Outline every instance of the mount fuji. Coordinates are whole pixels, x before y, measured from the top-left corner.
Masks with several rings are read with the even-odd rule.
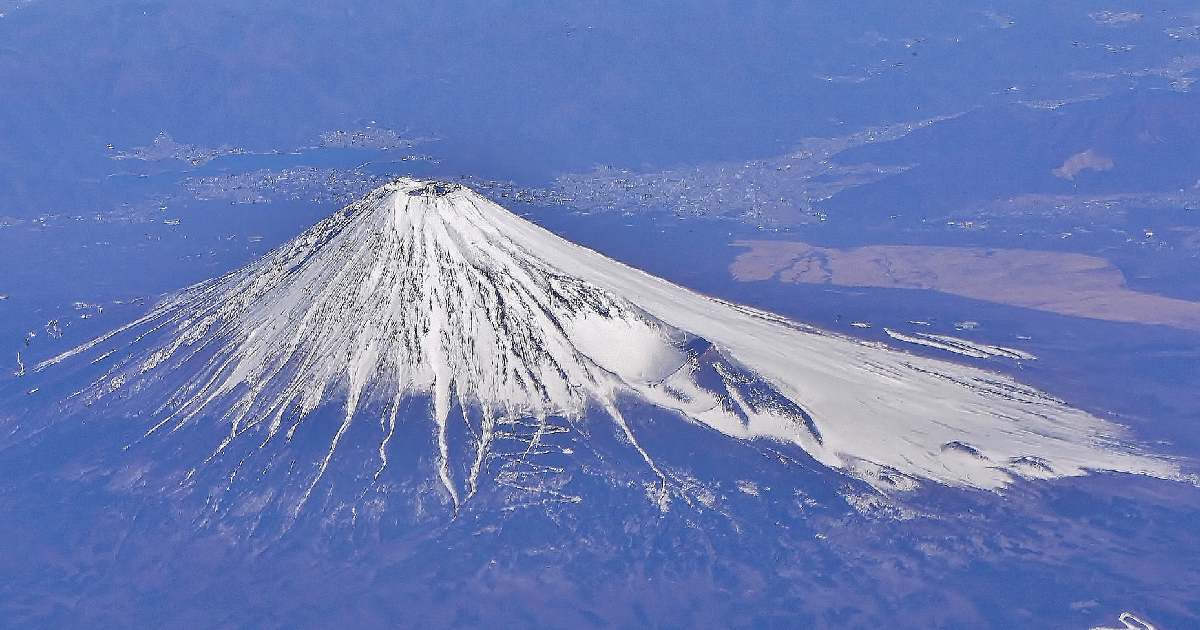
[[[912,488],[923,482],[998,490],[1018,478],[1049,478],[1105,470],[1174,478],[1177,466],[1123,441],[1121,428],[997,373],[921,357],[831,333],[687,290],[562,239],[460,185],[400,178],[341,210],[259,260],[241,269],[184,290],[124,327],[33,367],[35,375],[68,365],[93,372],[86,386],[66,394],[63,414],[125,414],[139,429],[124,447],[135,452],[154,443],[176,449],[177,485],[202,492],[219,511],[275,510],[285,526],[319,496],[325,509],[363,501],[402,457],[430,462],[439,499],[456,511],[490,482],[544,501],[587,501],[570,483],[545,480],[564,465],[537,463],[549,455],[569,461],[579,447],[562,445],[608,427],[644,474],[646,498],[665,511],[676,497],[688,499],[686,474],[671,471],[644,442],[629,415],[647,409],[735,440],[792,445],[820,464],[880,488]],[[256,490],[227,505],[225,494],[285,468],[285,484]],[[352,468],[352,493],[339,496],[324,479],[333,465]]]

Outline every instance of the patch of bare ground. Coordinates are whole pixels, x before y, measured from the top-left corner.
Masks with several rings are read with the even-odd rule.
[[[1061,166],[1051,171],[1057,178],[1073,181],[1079,173],[1086,170],[1101,171],[1111,170],[1114,166],[1113,160],[1099,153],[1094,148],[1075,154],[1066,159]]]
[[[930,290],[980,300],[1067,315],[1113,321],[1163,325],[1200,331],[1200,303],[1136,291],[1126,287],[1124,275],[1107,260],[1082,254],[1010,249],[924,246],[868,246],[844,249],[820,247],[801,242],[747,240],[733,242],[735,246],[748,248],[729,266],[734,279],[741,281],[777,280],[786,283],[828,284],[842,286],[917,289]]]

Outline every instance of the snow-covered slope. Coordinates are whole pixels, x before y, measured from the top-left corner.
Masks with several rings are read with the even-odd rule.
[[[378,422],[378,467],[387,468],[401,402],[415,396],[429,396],[428,428],[437,436],[440,481],[456,504],[467,499],[477,488],[480,469],[494,444],[497,424],[516,419],[579,418],[591,408],[603,411],[667,489],[667,480],[620,411],[625,396],[648,402],[738,439],[767,439],[794,442],[822,463],[869,479],[885,470],[953,485],[996,489],[1018,475],[1040,477],[1079,475],[1093,468],[1174,477],[1176,466],[1123,444],[1120,428],[998,374],[916,356],[817,330],[767,313],[706,297],[606,258],[529,223],[463,186],[402,178],[375,191],[249,266],[185,290],[137,322],[37,366],[38,372],[82,354],[110,366],[103,377],[77,395],[89,404],[113,395],[135,396],[159,383],[177,383],[145,433],[162,437],[197,422],[223,422],[225,438],[212,446],[215,454],[245,439],[261,444],[289,439],[314,409],[332,399],[346,400],[339,427],[309,483],[310,493],[337,452],[342,435],[356,422]],[[464,476],[453,474],[446,435],[452,410],[469,408],[483,418],[473,433],[474,461]],[[388,410],[381,419],[360,413],[368,399]]]

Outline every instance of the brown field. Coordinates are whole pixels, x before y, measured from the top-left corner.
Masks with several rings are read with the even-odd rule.
[[[1053,174],[1061,179],[1072,180],[1081,172],[1086,170],[1103,171],[1111,170],[1114,166],[1113,160],[1097,152],[1093,149],[1089,149],[1083,152],[1078,153],[1066,159],[1061,166],[1052,170]]]
[[[748,248],[729,267],[734,278],[742,282],[775,279],[782,282],[931,290],[986,301],[1067,315],[1113,321],[1164,325],[1200,331],[1200,303],[1135,291],[1127,287],[1122,272],[1104,259],[1080,254],[1008,249],[918,246],[868,246],[845,249],[819,247],[800,242],[746,240],[733,245]]]

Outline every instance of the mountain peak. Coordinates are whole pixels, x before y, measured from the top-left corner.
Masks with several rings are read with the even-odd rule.
[[[467,190],[462,186],[455,183],[438,180],[427,180],[402,177],[395,180],[384,186],[411,196],[442,197]]]

